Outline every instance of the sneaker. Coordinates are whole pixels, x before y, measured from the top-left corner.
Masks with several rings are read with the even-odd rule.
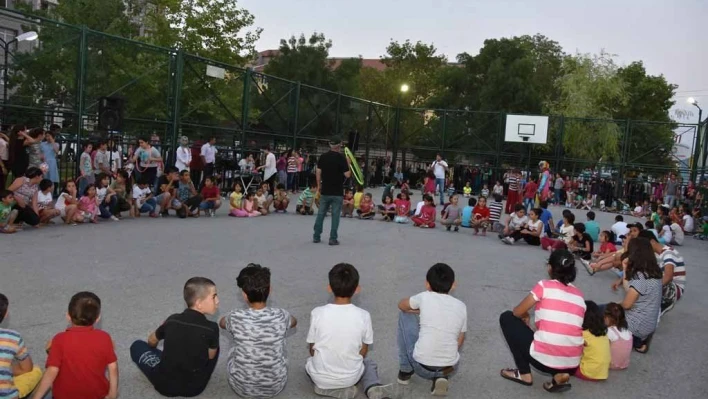
[[[501,240],[501,241],[506,244],[509,245],[513,245],[514,241],[514,239],[510,237],[506,237]]]
[[[339,245],[339,241],[334,239],[330,239],[329,241],[329,245],[331,246],[335,246]]]
[[[313,238],[313,243],[320,243],[321,241],[321,239],[319,238]]]
[[[215,210],[211,209],[213,210],[210,210],[209,215],[210,217],[214,217],[215,215]]]
[[[390,399],[393,394],[393,387],[391,383],[387,385],[376,385],[369,387],[365,393],[368,399]]]
[[[447,378],[441,377],[442,378],[437,378],[433,380],[433,384],[431,390],[431,394],[434,396],[447,396],[448,388],[449,383]]]
[[[121,220],[117,217],[113,215],[109,218],[112,218],[110,219],[114,221],[118,221]]]
[[[664,314],[673,309],[675,305],[675,301],[670,301],[672,302],[665,301],[667,302],[662,301],[660,315],[660,317],[663,317]]]
[[[451,226],[449,224],[446,228],[447,231],[450,231],[451,230]]]
[[[457,226],[455,227],[454,228],[454,232],[459,232],[459,227]]]
[[[322,396],[335,398],[340,399],[354,399],[358,393],[358,389],[356,385],[350,387],[338,389],[323,389],[316,386],[314,388],[314,392],[318,395]]]
[[[168,217],[169,215],[168,211],[162,211],[161,213],[160,211],[160,216],[163,217]]]
[[[592,276],[596,273],[595,272],[590,266],[590,262],[584,259],[579,259],[580,261],[583,265],[590,276]]]
[[[397,381],[400,384],[404,385],[408,385],[414,373],[413,371],[409,372],[407,372],[399,371]]]

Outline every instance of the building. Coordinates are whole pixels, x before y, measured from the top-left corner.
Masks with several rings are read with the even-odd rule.
[[[272,49],[259,52],[257,58],[249,66],[256,72],[263,72],[265,68],[271,60],[279,56],[281,51]],[[362,67],[369,67],[381,71],[387,68],[381,59],[362,59]],[[332,65],[335,70],[341,64],[343,60],[350,59],[345,57],[330,57],[329,60],[333,62]],[[350,57],[354,59],[358,57]]]

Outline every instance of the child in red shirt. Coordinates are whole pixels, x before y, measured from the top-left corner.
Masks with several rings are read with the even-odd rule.
[[[101,399],[105,398],[114,399],[118,397],[118,366],[111,336],[105,332],[94,328],[94,324],[100,320],[101,301],[93,292],[79,292],[72,297],[69,304],[68,311],[72,326],[55,336],[48,345],[48,356],[46,364],[46,372],[31,398],[42,399],[50,388],[54,399]],[[106,369],[108,369],[108,378],[106,378]]]
[[[611,231],[602,231],[599,236],[600,246],[600,250],[595,252],[591,255],[596,258],[604,254],[613,253],[617,252],[617,248],[614,244],[615,239],[614,238],[614,233]]]
[[[424,204],[421,210],[419,215],[411,218],[411,219],[416,227],[427,228],[435,228],[436,210],[433,204],[433,199],[431,195],[426,194],[423,197]]]
[[[489,225],[490,217],[490,211],[486,204],[486,198],[482,196],[481,198],[480,196],[477,205],[473,209],[472,213],[473,215],[471,224],[475,231],[474,235],[478,235],[480,228],[482,231],[482,236],[486,236],[486,231]]]
[[[214,185],[213,177],[206,177],[204,182],[204,186],[201,191],[201,195],[203,199],[199,206],[200,210],[204,211],[205,215],[207,214],[212,217],[215,215],[215,210],[221,206],[221,201],[219,188]]]
[[[357,212],[360,218],[365,219],[372,219],[375,215],[374,205],[373,200],[372,194],[366,193],[360,203],[360,206]]]
[[[396,215],[393,220],[397,223],[404,223],[404,224],[409,222],[410,208],[411,206],[408,194],[408,192],[402,190],[398,195],[396,200],[394,200],[394,204],[396,207]]]
[[[348,217],[352,218],[354,210],[354,195],[352,189],[346,189],[345,194],[343,199],[342,212],[342,217]]]

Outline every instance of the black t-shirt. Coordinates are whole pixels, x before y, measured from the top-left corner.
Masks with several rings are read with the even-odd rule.
[[[583,233],[582,238],[578,238],[577,236],[573,236],[573,240],[578,244],[576,245],[580,248],[577,252],[581,254],[584,260],[586,256],[590,256],[594,250],[594,246],[592,238],[587,233]],[[589,243],[590,250],[585,252],[586,243]]]
[[[219,332],[217,324],[208,320],[202,313],[187,308],[183,313],[171,315],[156,331],[157,338],[165,341],[160,363],[157,368],[153,381],[156,390],[164,396],[194,396],[202,392],[208,383],[211,373],[207,364],[209,363],[208,349],[215,349],[219,347]]]
[[[159,191],[156,195],[162,194],[162,186],[165,185],[169,185],[170,181],[166,174],[162,174],[158,179],[158,188],[160,188],[160,193]],[[179,185],[179,181],[175,181],[172,185],[171,188],[173,189],[178,187]]]
[[[348,164],[343,154],[334,151],[330,151],[320,156],[317,166],[321,171],[321,182],[320,191],[321,195],[339,196],[343,196],[344,182],[345,176],[343,174],[349,170]]]

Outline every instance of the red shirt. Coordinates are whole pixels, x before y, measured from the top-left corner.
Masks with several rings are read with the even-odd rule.
[[[601,244],[600,250],[602,253],[613,252],[617,252],[617,248],[616,247],[613,243],[609,242],[608,242]]]
[[[52,387],[52,394],[55,399],[103,399],[109,393],[109,383],[105,373],[108,365],[117,361],[112,340],[108,333],[90,326],[83,327],[73,326],[54,336],[45,367],[56,367],[60,369]]]
[[[436,211],[436,207],[429,205],[424,205],[421,209],[419,217],[424,220],[429,221],[430,221],[434,220]]]
[[[371,201],[366,201],[362,200],[360,203],[360,207],[359,209],[364,213],[368,213],[372,210],[373,206],[373,202]]]
[[[204,186],[201,191],[201,195],[204,201],[205,199],[219,197],[219,188],[215,186],[209,187]]]
[[[535,196],[536,192],[538,188],[538,184],[533,181],[531,181],[526,184],[525,189],[525,198],[533,199]]]
[[[484,206],[485,207],[481,207],[478,205],[473,208],[473,211],[474,219],[489,219],[490,215],[490,211],[488,207]]]
[[[395,199],[394,202],[397,211],[397,215],[402,216],[407,216],[409,215],[410,207],[411,206],[410,201],[401,199]]]

